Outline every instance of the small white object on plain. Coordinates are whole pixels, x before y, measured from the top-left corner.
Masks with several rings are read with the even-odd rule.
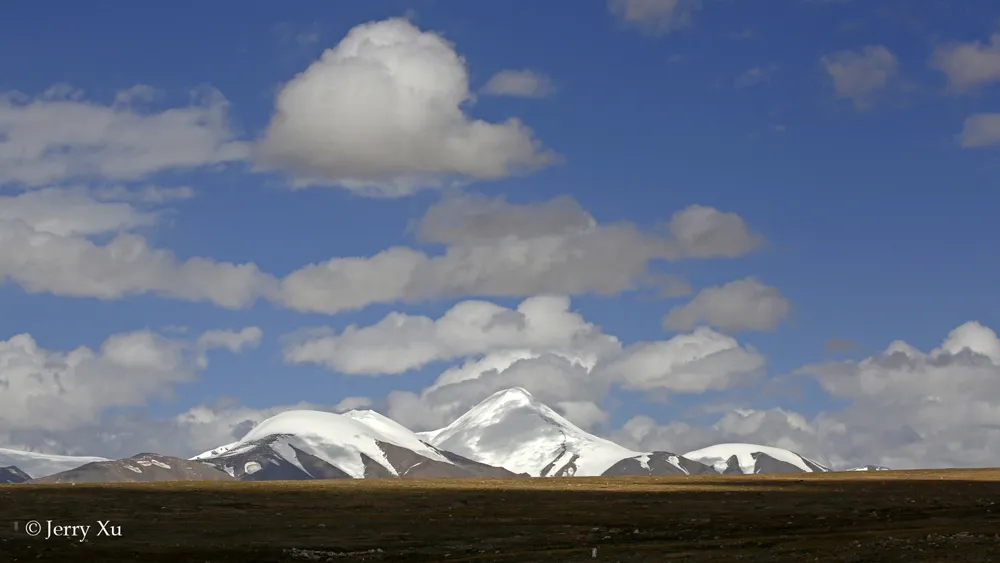
[[[592,548],[592,558],[596,558],[597,556],[597,548]]]

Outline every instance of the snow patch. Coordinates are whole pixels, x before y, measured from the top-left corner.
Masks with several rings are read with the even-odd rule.
[[[244,473],[248,475],[254,474],[262,469],[261,465],[254,461],[250,461],[252,462],[247,462],[244,466]]]
[[[644,454],[636,458],[642,468],[648,471],[650,468],[648,463],[650,458],[649,454]]]
[[[191,458],[189,460],[198,460],[206,458],[216,457],[228,453],[234,453],[230,451],[242,443],[238,441],[227,444],[208,451]]]
[[[139,468],[126,463],[122,465],[125,468],[136,473],[142,474],[142,470]]]
[[[170,465],[154,459],[149,461],[151,464],[164,469],[171,469]]]

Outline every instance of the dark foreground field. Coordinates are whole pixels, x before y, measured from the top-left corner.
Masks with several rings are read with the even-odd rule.
[[[787,476],[656,478],[595,478],[431,481],[388,480],[269,483],[186,483],[100,486],[28,485],[0,486],[0,561],[177,562],[388,561],[422,562],[501,561],[521,563],[579,561],[871,561],[958,562],[1000,561],[1000,470],[965,470]],[[91,525],[87,538],[46,537],[50,525]],[[110,521],[106,527],[120,526],[120,537],[99,536],[99,521]],[[32,519],[42,526],[37,538],[28,535]]]

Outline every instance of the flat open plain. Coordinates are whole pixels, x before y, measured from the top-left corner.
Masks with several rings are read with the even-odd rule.
[[[345,480],[255,483],[230,482],[123,485],[0,485],[0,561],[187,563],[329,561],[416,562],[502,561],[516,563],[588,561],[809,561],[872,562],[876,561],[953,562],[1000,561],[1000,470],[950,470],[760,476],[450,480]],[[46,537],[50,525],[91,526],[87,537]],[[120,528],[120,537],[98,537],[100,520]],[[35,538],[25,532],[33,519],[42,525]]]

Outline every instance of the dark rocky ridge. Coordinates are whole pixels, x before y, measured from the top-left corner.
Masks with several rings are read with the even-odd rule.
[[[102,483],[135,482],[188,481],[209,481],[230,480],[234,479],[224,472],[204,463],[150,453],[145,453],[120,460],[88,463],[77,468],[32,480],[27,483]]]
[[[755,452],[751,454],[754,460],[754,474],[782,474],[805,473],[800,467],[784,461],[779,460],[762,452]],[[726,469],[722,472],[724,475],[735,474],[743,474],[737,456],[733,455],[727,461]],[[801,458],[803,463],[815,472],[828,472],[829,470],[812,462],[805,458]]]
[[[683,475],[686,473],[670,462],[672,458],[691,475],[706,474],[718,474],[712,467],[670,452],[658,451],[648,455],[628,458],[621,460],[605,471],[601,476],[630,476],[653,475]],[[645,457],[645,466],[642,464]]]
[[[15,466],[8,466],[6,467],[0,467],[0,484],[15,484],[29,481],[32,478],[27,474]]]

